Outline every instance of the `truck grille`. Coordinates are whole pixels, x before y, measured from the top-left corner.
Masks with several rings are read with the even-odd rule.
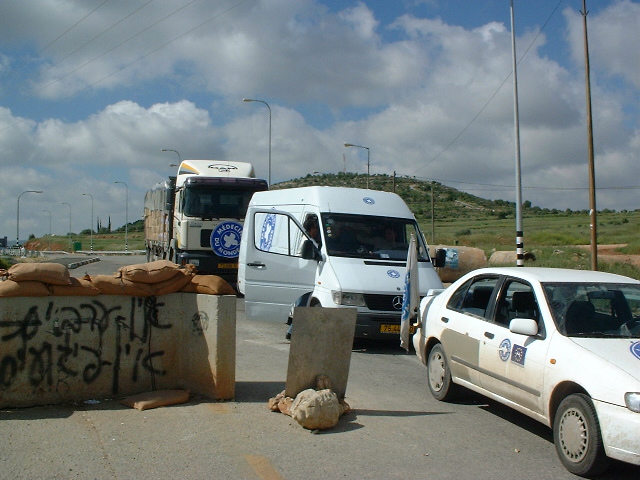
[[[212,229],[202,229],[200,233],[200,246],[203,247],[210,247],[211,241],[211,237]]]
[[[396,295],[384,295],[364,294],[365,305],[371,310],[398,312],[401,312],[402,298],[402,294]]]

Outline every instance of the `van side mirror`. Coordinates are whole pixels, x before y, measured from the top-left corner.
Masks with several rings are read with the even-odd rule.
[[[444,267],[446,262],[446,249],[436,249],[435,254],[432,258],[432,262],[434,267]]]
[[[307,239],[302,243],[301,254],[302,258],[308,260],[314,260],[318,261],[322,260],[322,256],[319,250],[314,244],[312,240]]]

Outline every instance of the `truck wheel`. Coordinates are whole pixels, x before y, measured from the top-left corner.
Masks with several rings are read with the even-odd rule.
[[[576,475],[588,477],[595,476],[603,472],[609,466],[609,460],[605,454],[602,438],[595,409],[590,398],[584,394],[573,394],[565,398],[560,404],[556,412],[553,427],[554,444],[558,455],[562,463],[567,470]]]
[[[456,396],[459,387],[452,382],[450,369],[442,345],[438,343],[430,351],[427,362],[427,376],[429,388],[434,398],[440,401],[448,401],[452,399]]]

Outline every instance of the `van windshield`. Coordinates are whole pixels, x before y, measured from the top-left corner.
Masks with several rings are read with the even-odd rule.
[[[419,261],[429,261],[428,251],[421,234],[415,221],[411,219],[400,219],[392,217],[330,213],[325,212],[321,214],[323,236],[328,255],[335,256],[370,259],[402,260],[406,261],[411,234],[414,234],[418,243]]]

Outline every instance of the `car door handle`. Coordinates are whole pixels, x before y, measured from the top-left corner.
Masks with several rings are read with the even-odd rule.
[[[444,323],[448,323],[449,322],[449,318],[445,317],[441,317],[441,321]]]
[[[489,332],[484,332],[484,336],[490,339],[492,339],[496,336],[493,333]]]
[[[262,268],[265,267],[265,264],[260,262],[250,262],[252,263],[247,263],[247,266]]]

